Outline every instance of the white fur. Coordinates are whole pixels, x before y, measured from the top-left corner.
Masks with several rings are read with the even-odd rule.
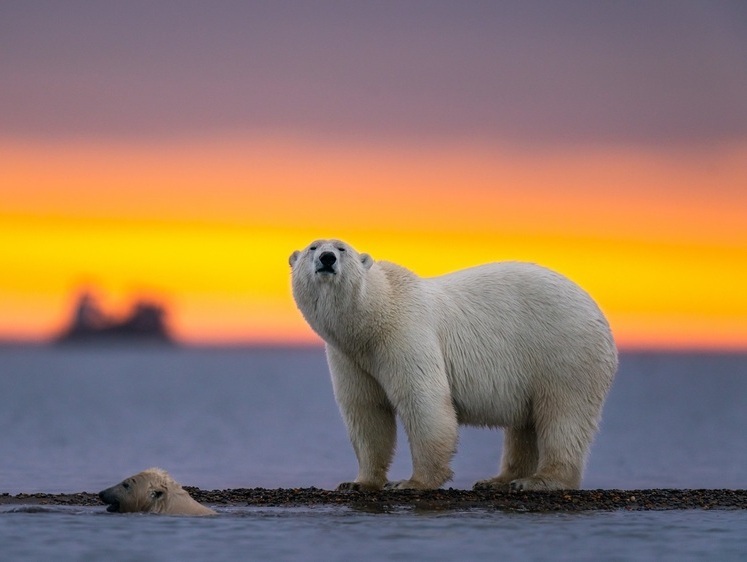
[[[579,488],[588,449],[596,431],[603,403],[617,367],[617,353],[608,323],[596,304],[581,288],[563,276],[531,263],[507,262],[484,265],[433,278],[422,278],[391,262],[378,262],[338,240],[321,240],[291,255],[293,294],[299,308],[312,328],[324,339],[335,394],[359,462],[359,472],[355,482],[340,484],[342,489],[378,489],[385,486],[396,440],[395,414],[400,417],[409,438],[413,467],[411,479],[388,485],[400,488],[437,488],[453,476],[449,466],[457,444],[458,424],[506,428],[500,474],[475,486],[521,490]],[[335,259],[333,271],[320,271],[322,254],[331,252]]]
[[[100,492],[98,497],[110,506],[107,510],[121,513],[136,512],[176,515],[213,515],[217,513],[194,500],[165,470],[158,468],[151,468],[125,479],[118,484]]]

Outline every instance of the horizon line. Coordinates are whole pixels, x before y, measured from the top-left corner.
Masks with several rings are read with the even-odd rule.
[[[207,350],[225,351],[240,350],[302,349],[323,351],[325,345],[323,341],[297,340],[267,340],[255,339],[224,341],[189,341],[174,339],[168,342],[141,340],[133,340],[125,338],[96,342],[78,342],[60,343],[51,338],[8,338],[0,337],[0,348],[48,348],[71,349],[124,349],[135,350],[142,349]],[[623,354],[691,354],[714,355],[747,355],[747,343],[742,345],[686,344],[653,344],[649,345],[637,343],[617,345],[618,353]]]

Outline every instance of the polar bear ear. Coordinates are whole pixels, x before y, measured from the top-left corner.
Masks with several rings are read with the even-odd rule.
[[[373,258],[368,254],[364,253],[359,255],[359,257],[362,264],[366,270],[370,269],[374,262]]]
[[[289,259],[289,263],[292,268],[295,264],[300,254],[300,252],[299,251],[295,251],[290,255]]]

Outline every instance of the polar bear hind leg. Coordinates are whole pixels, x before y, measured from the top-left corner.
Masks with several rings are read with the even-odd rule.
[[[536,403],[534,421],[536,427],[538,460],[537,471],[530,476],[516,479],[510,482],[510,489],[517,491],[575,489],[580,487],[586,456],[592,440],[597,430],[597,419],[601,403],[589,412],[589,404],[579,404],[555,394],[549,393]]]
[[[521,428],[505,428],[504,433],[504,440],[500,474],[492,478],[479,481],[474,485],[474,489],[491,489],[508,490],[512,481],[529,477],[537,472],[538,456],[537,435],[533,426]]]
[[[574,409],[567,400],[548,394],[535,404],[534,426],[529,428],[506,428],[501,473],[493,478],[477,482],[475,489],[486,488],[520,491],[575,489],[580,487],[587,452],[597,428],[597,416],[592,416],[581,408]]]

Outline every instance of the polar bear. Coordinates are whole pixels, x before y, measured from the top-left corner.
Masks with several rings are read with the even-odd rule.
[[[124,513],[133,512],[143,512],[159,514],[180,515],[216,515],[215,511],[198,503],[164,470],[159,468],[150,468],[126,479],[114,486],[100,492],[99,497],[104,503],[108,504],[107,511]]]
[[[548,269],[530,263],[504,262],[479,266],[432,278],[422,278],[394,263],[375,260],[340,240],[318,240],[290,256],[293,299],[308,323],[324,341],[334,392],[360,467],[355,481],[341,483],[338,489],[436,489],[454,476],[449,464],[456,450],[459,424],[506,429],[499,475],[476,483],[475,488],[518,490],[576,489],[580,486],[586,456],[617,366],[617,352],[607,320],[590,296],[570,280]],[[389,483],[387,477],[396,442],[396,416],[400,417],[409,440],[413,471],[409,480]]]

